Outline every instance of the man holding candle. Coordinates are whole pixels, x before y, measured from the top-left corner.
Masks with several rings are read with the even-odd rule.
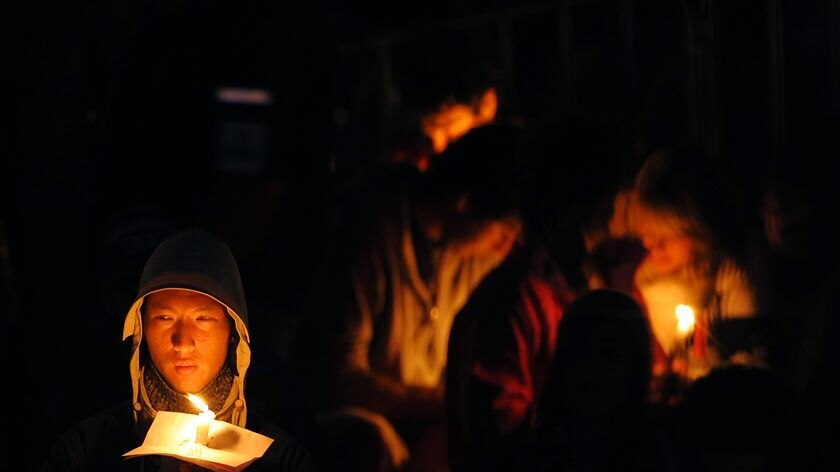
[[[76,424],[55,443],[42,466],[42,471],[63,470],[83,471],[113,470],[189,470],[192,465],[167,456],[148,456],[125,461],[123,454],[141,444],[158,411],[198,414],[202,410],[190,401],[187,394],[195,394],[207,404],[205,410],[214,412],[215,419],[257,432],[274,440],[268,450],[249,467],[255,470],[310,471],[314,469],[308,453],[297,441],[276,425],[248,411],[244,387],[251,354],[247,324],[247,308],[237,263],[225,242],[216,236],[200,229],[186,229],[171,236],[159,245],[148,259],[141,277],[137,297],[125,319],[123,338],[131,341],[130,369],[132,384],[132,400],[112,407]]]

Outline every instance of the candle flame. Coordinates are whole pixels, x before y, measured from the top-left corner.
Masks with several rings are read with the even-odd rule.
[[[681,304],[676,307],[677,327],[678,332],[682,334],[688,333],[695,323],[695,316],[693,310],[689,305]]]
[[[209,411],[209,406],[199,397],[188,392],[187,396],[190,401],[198,408],[203,412]]]

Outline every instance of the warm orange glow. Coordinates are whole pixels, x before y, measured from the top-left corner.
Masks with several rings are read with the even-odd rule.
[[[478,107],[479,109],[477,118],[478,124],[486,124],[492,121],[496,117],[498,106],[498,97],[495,88],[489,88],[482,97]]]
[[[188,398],[199,410],[203,412],[205,411],[209,411],[209,406],[199,397],[190,393],[186,393]]]
[[[675,311],[677,319],[677,331],[682,335],[686,335],[694,327],[695,321],[695,317],[693,309],[690,306],[683,304],[677,306]]]
[[[476,104],[452,103],[442,104],[438,112],[423,119],[422,125],[423,131],[432,141],[433,150],[437,153],[443,152],[450,142],[458,139],[474,128],[490,123],[496,116],[498,105],[498,99],[495,89],[489,88]]]

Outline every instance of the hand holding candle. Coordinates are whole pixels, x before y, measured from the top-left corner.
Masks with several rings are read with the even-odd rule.
[[[215,413],[209,410],[209,406],[199,397],[188,393],[188,397],[193,404],[201,410],[198,416],[198,420],[196,428],[195,443],[205,445],[208,443],[209,429],[212,422],[215,417]]]

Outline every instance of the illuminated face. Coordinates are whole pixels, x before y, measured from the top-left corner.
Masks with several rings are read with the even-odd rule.
[[[691,263],[696,246],[695,241],[684,233],[669,227],[656,227],[652,225],[647,225],[638,231],[639,236],[644,246],[648,250],[647,262],[659,275],[670,275]]]
[[[176,289],[169,289],[152,293],[145,298],[143,310],[144,335],[152,361],[158,370],[174,389],[183,393],[196,393],[208,385],[221,369],[226,359],[231,331],[231,320],[223,305],[206,295],[186,290]]]

